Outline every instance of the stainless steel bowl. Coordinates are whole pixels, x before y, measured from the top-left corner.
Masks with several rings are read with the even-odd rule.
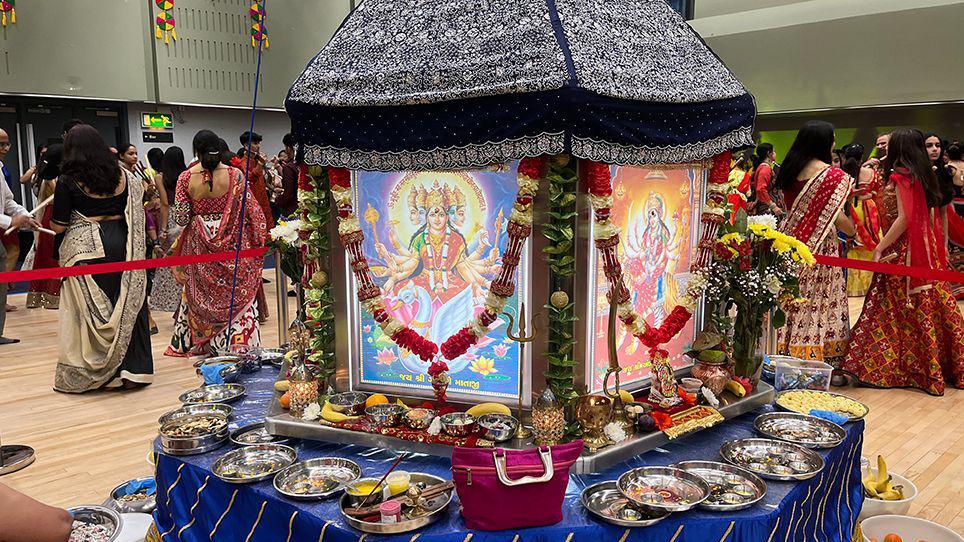
[[[822,471],[825,465],[822,457],[811,449],[784,441],[756,438],[745,438],[726,442],[721,447],[720,454],[727,462],[748,470],[764,478],[783,481],[800,481],[812,478]],[[799,470],[790,467],[791,463],[801,467]]]
[[[605,481],[590,486],[583,490],[581,496],[581,503],[589,512],[606,522],[621,526],[633,528],[650,526],[661,521],[671,514],[667,512],[653,513],[641,510],[637,507],[617,490],[615,481]]]
[[[478,420],[478,426],[484,430],[484,438],[497,442],[505,442],[513,437],[518,426],[519,422],[516,418],[510,415],[495,413],[491,413],[481,416]]]
[[[367,394],[359,392],[345,392],[335,394],[329,397],[328,402],[333,411],[350,416],[354,416],[361,415],[365,409],[365,402],[368,398]]]
[[[683,461],[672,466],[697,475],[704,479],[710,488],[710,496],[699,507],[709,510],[730,512],[748,508],[763,499],[767,491],[767,485],[761,478],[751,472],[736,466],[718,462],[706,461]]]
[[[180,408],[167,412],[158,418],[158,424],[163,425],[168,421],[189,415],[205,413],[221,413],[228,417],[233,413],[233,407],[227,404],[219,403],[200,403],[196,404],[182,405]]]
[[[179,401],[185,404],[212,403],[227,403],[235,401],[239,399],[244,395],[246,390],[244,386],[239,384],[217,384],[202,387],[186,391],[179,396]]]
[[[429,500],[427,514],[413,519],[404,519],[400,522],[392,524],[377,522],[368,522],[346,515],[344,510],[352,506],[349,502],[347,492],[340,500],[340,510],[346,522],[354,528],[367,533],[380,534],[395,534],[413,531],[431,524],[445,516],[448,507],[455,491],[446,491],[440,495]],[[442,478],[422,473],[411,473],[411,482],[432,485],[446,482]]]
[[[810,448],[832,448],[842,443],[846,436],[846,432],[838,425],[829,421],[809,415],[792,412],[773,412],[759,415],[753,423],[756,431],[767,437],[800,445]]]
[[[367,500],[367,505],[379,504],[383,498],[383,491],[387,482],[383,480],[381,484],[376,486],[376,490],[372,493],[370,499],[368,493],[352,493],[351,488],[357,484],[368,483],[374,485],[379,484],[380,478],[372,477],[358,479],[346,485],[343,500],[349,507],[357,507],[362,505]]]
[[[227,365],[220,370],[220,375],[224,383],[235,383],[241,373],[241,371],[237,361],[224,361],[217,357],[204,360],[196,365],[196,374],[203,379],[204,377],[201,367],[222,364]]]
[[[462,412],[455,412],[446,414],[440,417],[442,428],[445,433],[455,437],[467,437],[476,431],[477,427],[477,423],[475,417],[470,414]]]
[[[124,495],[123,491],[131,483],[141,482],[154,479],[151,476],[129,480],[120,484],[113,489],[110,494],[112,504],[116,510],[122,513],[152,513],[156,507],[156,493],[149,495],[145,499],[133,500],[121,500]]]
[[[240,446],[248,446],[264,444],[282,444],[287,443],[289,439],[286,437],[274,435],[267,432],[264,421],[247,424],[240,427],[231,432],[230,437],[231,442]]]
[[[343,490],[345,485],[360,478],[362,473],[360,466],[352,460],[336,457],[322,457],[299,462],[293,464],[279,472],[275,477],[273,483],[275,489],[281,494],[293,499],[302,500],[320,500],[331,496]]]
[[[284,357],[288,350],[281,348],[265,348],[261,350],[260,357],[263,363],[266,363],[280,368],[284,361]]]
[[[809,410],[806,412],[800,412],[780,403],[787,395],[804,394],[817,394],[829,397],[842,397],[854,402],[863,409],[863,414],[857,415],[840,412],[837,413],[848,417],[850,422],[856,421],[864,418],[869,412],[869,406],[846,395],[837,393],[814,390],[803,390],[796,389],[792,390],[786,390],[778,392],[775,397],[774,403],[777,408],[785,411],[796,412],[804,414],[809,414]]]
[[[194,367],[197,368],[205,364],[230,363],[236,363],[240,360],[240,356],[228,354],[220,355],[207,358],[194,362]]]
[[[365,414],[371,418],[373,422],[380,426],[387,427],[393,427],[399,424],[402,415],[404,414],[405,410],[401,405],[393,404],[376,404],[365,409]]]
[[[71,514],[76,521],[101,525],[112,531],[107,542],[113,542],[117,540],[123,528],[123,520],[120,514],[116,511],[103,506],[95,505],[84,505],[70,508],[66,511]]]
[[[411,429],[418,430],[424,430],[429,427],[436,416],[436,412],[434,410],[425,408],[412,408],[405,415],[405,422]]]
[[[279,444],[262,444],[253,446],[245,446],[227,453],[215,460],[211,467],[212,472],[223,481],[230,483],[252,483],[272,477],[295,462],[297,458],[297,453],[293,448]]]
[[[655,513],[686,511],[702,503],[709,495],[710,489],[704,480],[696,475],[674,467],[651,466],[649,467],[639,467],[626,472],[617,479],[617,489],[639,508],[645,511]],[[665,497],[666,492],[670,494],[670,498]]]
[[[159,438],[162,450],[166,453],[172,455],[191,455],[203,453],[219,447],[228,439],[229,430],[226,415],[211,412],[200,414],[196,414],[170,420],[160,427]],[[180,424],[189,423],[192,419],[214,418],[224,422],[221,429],[215,432],[191,436],[172,436],[169,432]]]

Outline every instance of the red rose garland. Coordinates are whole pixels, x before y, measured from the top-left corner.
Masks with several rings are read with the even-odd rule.
[[[337,206],[340,237],[349,257],[349,263],[358,283],[357,294],[361,303],[371,314],[385,334],[397,345],[412,352],[425,362],[433,360],[440,352],[448,361],[459,357],[489,331],[489,327],[496,319],[515,290],[514,276],[521,259],[521,252],[532,228],[532,206],[541,176],[547,162],[545,157],[523,159],[518,166],[519,190],[507,224],[508,244],[502,259],[503,264],[498,276],[491,282],[484,308],[476,318],[446,340],[441,347],[399,322],[385,309],[380,287],[374,282],[362,247],[364,235],[353,209],[350,172],[343,168],[328,168],[332,194]],[[429,373],[436,381],[449,367],[442,361],[434,361],[429,368]]]
[[[711,262],[718,235],[719,226],[725,219],[725,210],[727,202],[728,178],[732,154],[729,150],[714,156],[707,186],[706,201],[701,218],[703,226],[698,248],[698,254],[690,270],[697,270],[706,268]]]

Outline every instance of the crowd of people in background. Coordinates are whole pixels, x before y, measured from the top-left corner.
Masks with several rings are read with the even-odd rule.
[[[781,230],[806,243],[812,254],[898,264],[933,270],[964,270],[964,145],[957,141],[949,142],[938,135],[905,128],[878,135],[872,156],[866,156],[864,146],[854,141],[838,149],[831,123],[812,121],[803,126],[781,164],[777,166],[773,146],[767,142],[733,161],[731,181],[736,190],[729,201],[751,214],[773,214],[779,218]],[[956,302],[964,293],[963,284],[823,265],[802,269],[799,279],[803,303],[788,308],[786,325],[778,330],[777,345],[779,353],[804,359],[824,361],[834,367],[833,385],[845,385],[850,377],[863,385],[885,388],[915,388],[940,396],[947,385],[964,389],[964,320]],[[859,319],[851,326],[848,297],[865,297]]]
[[[226,141],[210,130],[201,130],[194,138],[190,164],[180,146],[148,149],[145,163],[135,145],[125,142],[111,148],[95,128],[73,118],[63,124],[62,142],[38,148],[37,161],[18,180],[31,191],[40,208],[33,214],[15,200],[7,168],[0,189],[0,233],[10,230],[0,251],[3,270],[15,270],[19,257],[19,231],[32,230],[33,242],[20,270],[39,269],[141,260],[172,255],[193,255],[234,251],[240,238],[242,249],[265,246],[268,230],[277,218],[297,213],[297,175],[293,135],[285,135],[280,153],[269,158],[261,152],[262,136],[253,132],[240,133],[238,153],[231,152]],[[159,331],[150,312],[171,313],[174,331],[165,355],[179,357],[204,356],[229,350],[234,345],[259,345],[261,324],[269,318],[262,277],[263,258],[246,258],[237,266],[231,261],[30,281],[26,307],[60,310],[60,350],[53,389],[74,394],[102,388],[130,389],[150,384],[154,375],[151,336]],[[3,337],[6,314],[19,309],[7,303],[8,283],[0,283],[0,345],[17,343],[20,339]],[[9,135],[0,128],[0,165],[10,147]]]

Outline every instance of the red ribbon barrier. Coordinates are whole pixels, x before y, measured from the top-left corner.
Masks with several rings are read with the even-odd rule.
[[[827,256],[815,255],[816,263],[836,267],[841,267],[890,274],[908,276],[923,279],[959,283],[964,283],[964,273],[951,271],[884,263]]]
[[[260,257],[267,251],[269,247],[261,247],[243,250],[238,252],[232,251],[200,255],[182,256],[175,256],[153,259],[72,266],[67,268],[62,267],[23,271],[0,272],[0,282],[19,282],[108,273],[113,273],[133,270],[180,266],[201,263],[207,263],[233,260],[237,258],[249,258]]]

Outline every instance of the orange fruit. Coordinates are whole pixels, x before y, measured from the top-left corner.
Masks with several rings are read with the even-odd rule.
[[[885,536],[883,542],[903,542],[901,537],[896,534],[890,533]]]
[[[369,396],[365,403],[366,408],[374,405],[381,404],[385,404],[390,403],[388,399],[385,395],[381,394],[374,394]]]
[[[290,392],[286,392],[281,396],[280,401],[281,408],[288,409],[290,408]]]

